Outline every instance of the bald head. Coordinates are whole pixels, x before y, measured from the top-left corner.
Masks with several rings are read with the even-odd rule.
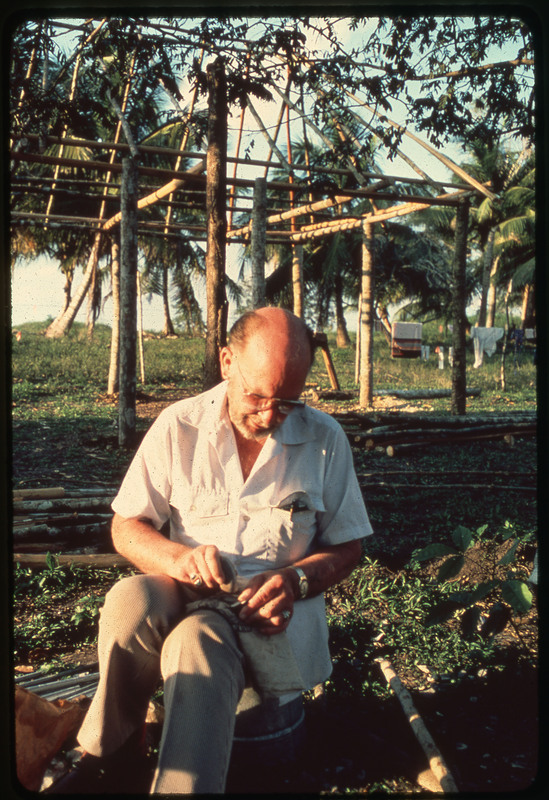
[[[264,307],[246,313],[236,321],[229,333],[229,345],[233,350],[243,352],[251,342],[254,350],[261,350],[267,357],[285,361],[288,369],[303,368],[308,371],[314,359],[314,349],[312,332],[302,320],[288,310],[276,307]]]
[[[229,344],[220,351],[221,376],[228,381],[227,396],[229,417],[235,430],[245,440],[262,441],[282,423],[289,412],[284,406],[283,400],[296,401],[302,393],[313,356],[312,335],[301,319],[286,310],[272,306],[245,313],[234,325],[229,334]]]

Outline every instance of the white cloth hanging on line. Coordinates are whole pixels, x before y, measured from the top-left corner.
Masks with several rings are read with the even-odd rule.
[[[482,365],[484,353],[490,357],[496,353],[497,343],[502,337],[504,332],[504,328],[490,327],[474,327],[471,331],[473,342],[475,359],[473,367],[477,368]]]

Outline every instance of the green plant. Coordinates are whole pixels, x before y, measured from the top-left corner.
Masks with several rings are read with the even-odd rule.
[[[104,597],[99,597],[93,594],[88,594],[81,598],[76,605],[73,613],[71,617],[71,622],[74,623],[75,627],[80,630],[84,628],[87,629],[94,626],[99,616],[100,610],[104,601]]]
[[[457,589],[438,601],[424,621],[428,627],[446,622],[459,612],[461,631],[465,638],[472,639],[476,634],[492,638],[504,629],[514,613],[520,615],[527,613],[531,609],[533,597],[524,574],[526,568],[517,560],[521,546],[533,539],[532,532],[516,537],[514,526],[506,520],[501,538],[502,543],[512,540],[503,555],[497,550],[498,555],[490,564],[484,554],[482,568],[485,573],[490,567],[491,576],[465,590],[459,582]],[[476,534],[463,526],[458,526],[451,536],[452,544],[433,543],[415,553],[411,562],[416,564],[441,557],[445,558],[437,572],[436,579],[439,585],[458,578],[468,563],[478,561],[481,553],[474,546],[485,534],[487,525],[477,529]]]

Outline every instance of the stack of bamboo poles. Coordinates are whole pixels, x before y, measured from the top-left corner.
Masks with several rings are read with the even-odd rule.
[[[502,440],[514,446],[516,437],[531,437],[537,434],[537,418],[535,412],[523,412],[511,414],[444,417],[433,415],[423,415],[419,413],[365,414],[351,413],[334,415],[343,426],[350,442],[355,447],[370,450],[384,451],[389,456],[404,455],[416,450],[426,449],[446,444],[461,444],[482,440]]]
[[[113,551],[110,535],[110,525],[113,514],[110,505],[116,493],[114,488],[94,488],[75,490],[66,490],[62,487],[13,490],[13,547],[18,559],[33,562],[32,554],[41,554],[47,551],[57,555],[71,553],[70,561],[81,560],[85,562],[90,554],[105,554],[109,563],[113,562]]]

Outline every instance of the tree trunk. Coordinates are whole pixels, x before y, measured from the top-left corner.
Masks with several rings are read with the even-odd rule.
[[[493,327],[495,320],[497,295],[496,290],[497,276],[499,265],[500,257],[496,256],[493,260],[490,272],[490,283],[487,298],[487,308],[486,327]]]
[[[253,309],[265,306],[265,255],[266,233],[266,180],[262,177],[257,177],[254,186],[251,240],[251,265],[252,287],[252,305]]]
[[[63,289],[65,298],[64,299],[64,306],[62,310],[61,314],[65,313],[71,302],[72,285],[74,274],[72,267],[65,271],[64,269],[65,281],[64,287]]]
[[[87,330],[87,336],[90,341],[93,337],[95,323],[100,304],[100,286],[98,270],[96,265],[96,268],[93,272],[88,292]]]
[[[534,301],[534,289],[532,284],[526,284],[524,287],[522,300],[521,313],[521,327],[524,331],[525,328],[532,328],[535,326]]]
[[[500,369],[500,379],[501,389],[504,393],[506,390],[506,358],[509,330],[510,327],[509,322],[509,298],[513,288],[513,282],[511,278],[508,284],[505,296],[505,318],[504,333]]]
[[[111,339],[111,346],[107,393],[110,397],[118,391],[119,381],[119,356],[120,300],[120,250],[118,242],[112,242],[111,271],[112,293],[113,313]]]
[[[170,314],[169,301],[169,269],[165,262],[162,266],[162,298],[164,322],[161,334],[163,336],[173,336],[175,332]]]
[[[225,255],[227,226],[226,213],[226,167],[227,145],[227,98],[226,81],[223,60],[219,57],[207,70],[209,101],[207,165],[206,202],[207,224],[206,278],[207,322],[204,374],[204,390],[218,384],[221,378],[219,359],[219,350],[226,342],[227,302],[225,284]]]
[[[495,228],[491,228],[488,237],[484,251],[483,258],[482,280],[481,295],[481,300],[478,319],[478,327],[486,327],[487,307],[488,296],[490,285],[491,269],[493,261],[493,254],[495,234],[496,232]]]
[[[347,348],[350,344],[350,338],[348,334],[343,305],[343,288],[341,275],[338,273],[335,278],[334,287],[334,293],[336,313],[336,344],[338,348]]]
[[[377,309],[377,314],[380,321],[382,325],[382,331],[388,344],[390,345],[392,340],[392,327],[388,315],[388,309],[382,305],[382,307],[378,306]]]
[[[130,158],[124,158],[121,193],[121,206],[122,214],[120,230],[121,240],[120,289],[120,347],[119,380],[119,444],[123,447],[132,447],[135,437],[136,366],[137,290],[137,206],[138,174],[135,162]]]
[[[374,226],[370,223],[365,223],[363,228],[362,251],[361,311],[360,342],[361,355],[360,360],[360,381],[359,402],[361,407],[371,407],[373,400],[373,333],[374,311],[374,263],[373,259],[374,247]]]
[[[99,231],[95,236],[88,260],[88,263],[81,283],[66,310],[62,311],[58,316],[48,327],[45,332],[46,338],[60,338],[69,331],[80,308],[88,290],[90,285],[99,260],[99,254],[102,234]]]
[[[452,281],[452,311],[453,327],[452,342],[453,350],[451,410],[453,414],[465,414],[466,408],[466,350],[465,346],[466,316],[466,270],[469,203],[466,199],[457,206],[455,244]]]

